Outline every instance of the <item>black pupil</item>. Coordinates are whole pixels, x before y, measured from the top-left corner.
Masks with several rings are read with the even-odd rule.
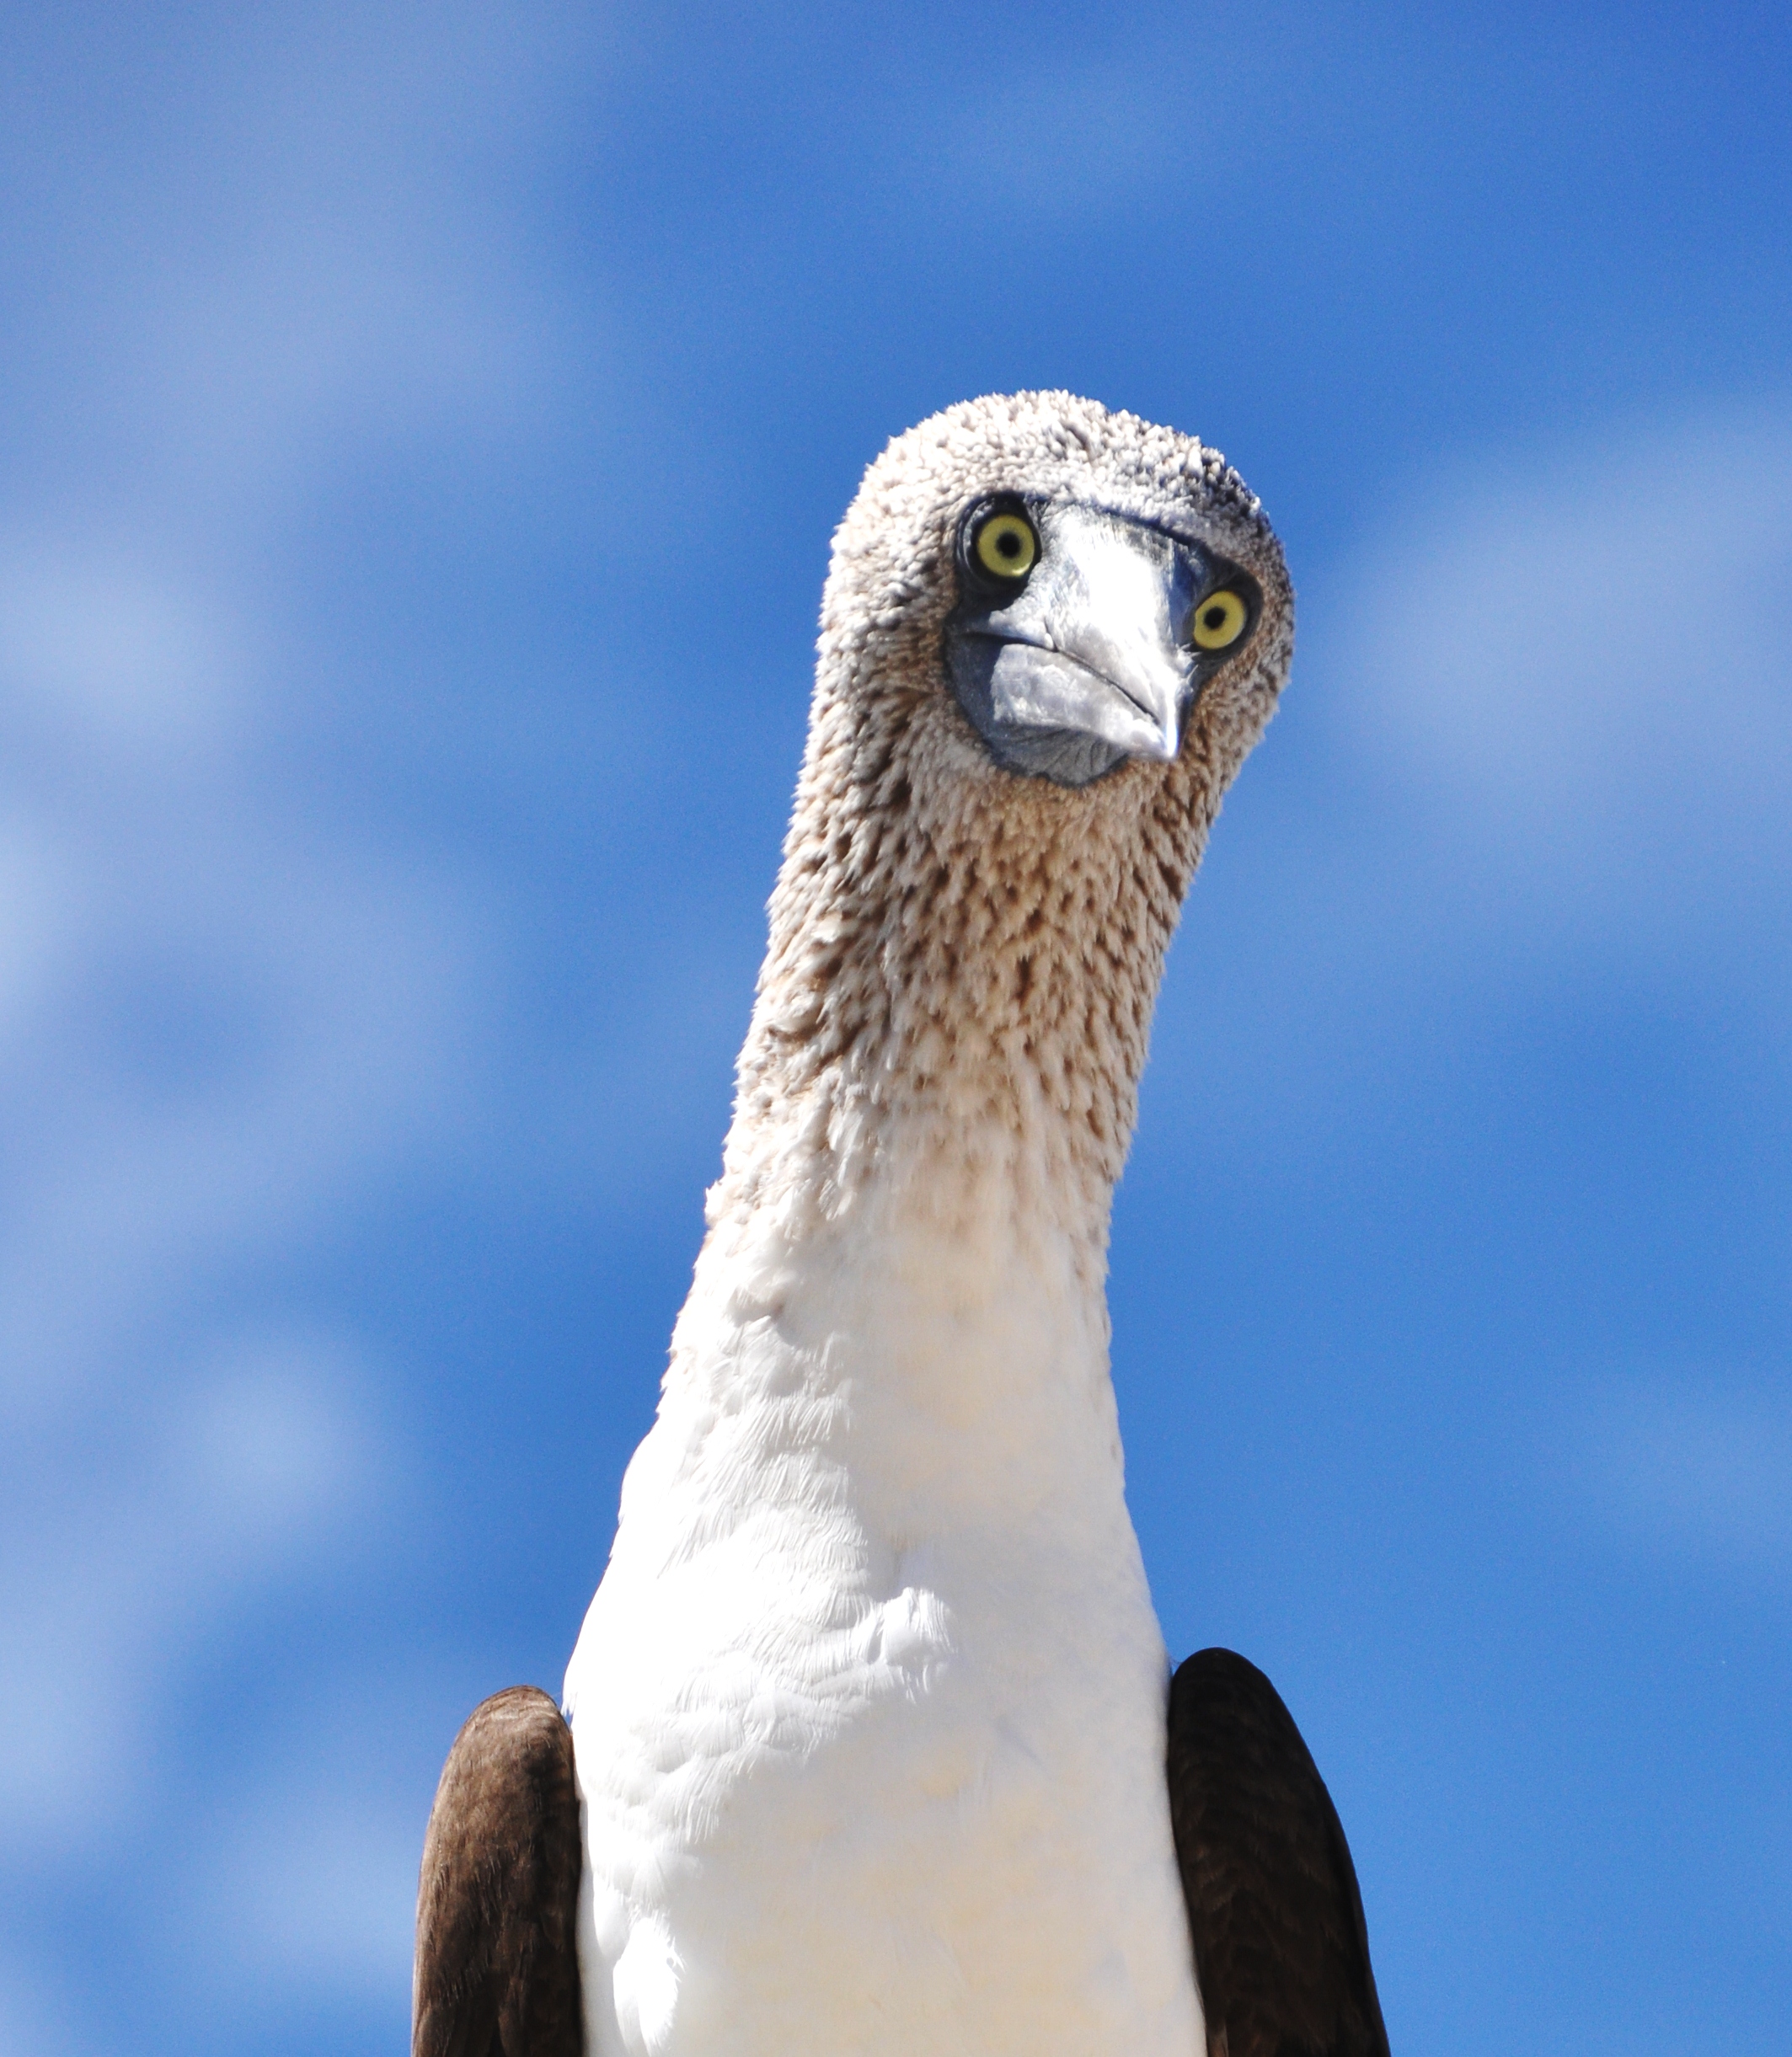
[[[1003,529],[996,538],[997,551],[1004,558],[1011,559],[1018,558],[1021,552],[1021,539],[1014,529]]]
[[[1211,630],[1217,630],[1223,625],[1226,617],[1224,609],[1217,604],[1207,609],[1203,617],[1204,625]]]

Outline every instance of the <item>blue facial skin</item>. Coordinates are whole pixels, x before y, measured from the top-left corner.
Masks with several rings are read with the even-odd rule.
[[[1163,531],[1099,508],[1004,496],[971,508],[960,526],[957,554],[960,601],[944,630],[948,672],[960,706],[998,765],[1013,772],[1081,788],[1137,756],[1165,761],[1175,756],[1187,719],[1208,676],[1248,644],[1260,608],[1255,585],[1226,560]],[[1023,516],[1036,537],[1037,555],[1024,572],[1011,578],[990,572],[976,553],[976,538],[986,523],[1003,515]],[[1199,608],[1223,590],[1244,602],[1244,623],[1225,649],[1206,651],[1195,646],[1192,631]]]

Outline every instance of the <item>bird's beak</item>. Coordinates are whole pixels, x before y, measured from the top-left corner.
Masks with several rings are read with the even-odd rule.
[[[962,605],[948,628],[947,649],[952,681],[960,704],[999,763],[1014,771],[1081,787],[1129,757],[1173,760],[1199,685],[1197,664],[1183,632],[1210,573],[1190,548],[1158,531],[1100,510],[1071,505],[1043,509],[1037,518],[1040,551],[1023,591],[992,605],[981,595]]]

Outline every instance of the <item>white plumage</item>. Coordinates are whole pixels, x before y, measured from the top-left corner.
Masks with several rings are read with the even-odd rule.
[[[1101,1225],[1057,1220],[1030,1194],[1029,1167],[967,1135],[963,1162],[891,1174],[793,1250],[775,1226],[746,1221],[711,1238],[682,1318],[661,1418],[629,1468],[616,1549],[569,1671],[566,1690],[586,1801],[591,1914],[583,1958],[595,2053],[766,2052],[1189,2053],[1200,2046],[1198,2008],[1163,1782],[1164,1654],[1126,1508],[1101,1296],[1088,1278]]]

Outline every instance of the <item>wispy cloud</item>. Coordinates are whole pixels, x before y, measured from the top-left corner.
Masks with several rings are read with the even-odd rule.
[[[93,2046],[82,2033],[39,1967],[27,1961],[23,1953],[0,1953],[0,2050],[45,2054],[45,2057],[83,2057]]]
[[[356,1794],[346,1780],[323,1790],[288,1790],[258,1794],[249,1811],[228,1826],[221,1841],[206,1841],[194,1851],[190,1903],[203,1919],[184,1922],[175,1944],[195,1975],[221,1984],[230,1996],[271,1987],[288,1996],[314,1991],[320,1982],[341,1994],[376,1998],[394,2012],[407,2006],[415,1899],[420,1846],[420,1825],[380,1795]]]
[[[1189,153],[1190,136],[1218,128],[1207,95],[1169,98],[1155,90],[1150,57],[1119,51],[1060,64],[1003,66],[987,91],[967,103],[955,99],[943,122],[914,121],[914,110],[905,107],[911,173],[939,187],[943,198],[1009,235],[1040,236],[1131,202],[1164,177],[1165,164],[1177,164],[1184,184],[1214,184],[1212,169]]]
[[[1656,1554],[1705,1561],[1746,1570],[1783,1574],[1792,1570],[1792,1400],[1783,1392],[1709,1380],[1653,1378],[1608,1384],[1589,1402],[1571,1440],[1572,1470],[1583,1503],[1622,1541]]]
[[[487,436],[527,411],[556,335],[478,159],[514,94],[538,94],[554,33],[517,47],[486,18],[327,10],[212,44],[145,121],[183,124],[206,146],[191,158],[162,139],[157,180],[83,163],[78,269],[41,313],[43,410],[82,410],[74,468],[44,448],[0,490],[0,1092],[8,1109],[0,1218],[0,1894],[100,1896],[120,1937],[148,1915],[132,1865],[183,1793],[182,1696],[219,1642],[365,1552],[404,1481],[377,1395],[384,1375],[355,1335],[271,1307],[257,1281],[474,1125],[492,1062],[489,909],[463,880],[382,822],[335,811],[294,768],[304,693],[321,665],[290,589],[305,576],[304,527],[381,440]],[[278,1889],[236,1895],[237,1985],[277,1969],[316,1998],[404,1965],[414,1826],[295,1789],[273,1765],[242,1800],[242,1847],[160,1888],[199,1934],[203,1910],[279,1849]],[[0,1993],[21,2049],[66,2042],[53,1967]],[[48,180],[37,225],[72,201],[68,181]]]
[[[217,1291],[225,1259],[303,1229],[350,1169],[360,1178],[441,1114],[471,1057],[479,942],[444,881],[388,853],[326,832],[285,797],[257,745],[266,718],[253,671],[217,662],[198,612],[168,590],[78,567],[28,579],[13,563],[11,621],[32,626],[0,645],[0,842],[18,890],[0,965],[0,1083],[17,1112],[0,1187],[0,1298],[10,1345],[1,1408],[17,1424],[39,1402],[65,1408],[174,1322],[195,1291]]]
[[[350,1548],[379,1472],[366,1422],[355,1418],[361,1379],[338,1352],[298,1338],[265,1338],[222,1351],[207,1365],[178,1367],[163,1391],[113,1392],[105,1413],[79,1413],[29,1440],[43,1477],[13,1472],[14,1493],[3,1536],[8,1568],[0,1623],[0,1858],[72,1864],[100,1844],[132,1836],[159,1803],[152,1753],[174,1675],[221,1616],[316,1562],[320,1549]]]
[[[1745,920],[1764,900],[1784,908],[1792,835],[1785,795],[1792,781],[1792,404],[1669,415],[1603,446],[1541,456],[1411,500],[1349,577],[1348,597],[1325,628],[1325,650],[1342,675],[1353,739],[1398,788],[1421,834],[1476,863],[1490,888],[1595,920],[1645,881],[1661,894],[1660,919]]]

